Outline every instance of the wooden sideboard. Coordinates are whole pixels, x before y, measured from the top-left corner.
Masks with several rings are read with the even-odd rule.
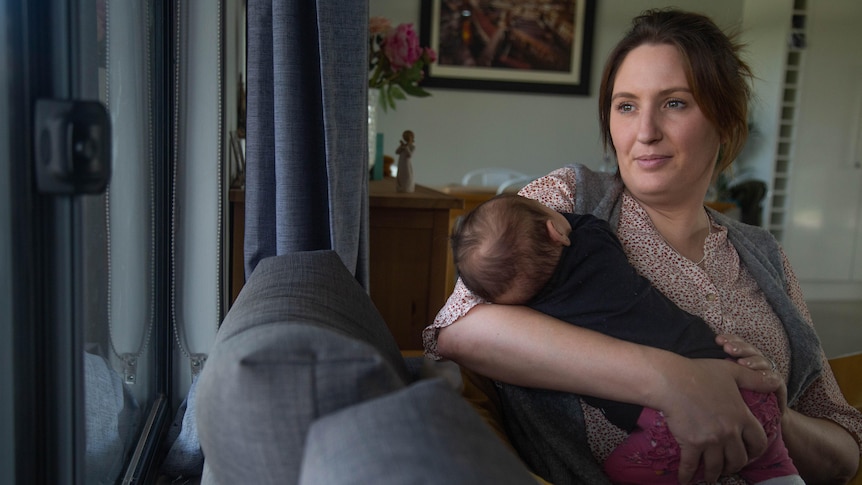
[[[451,292],[449,276],[449,232],[452,212],[464,208],[464,200],[420,185],[411,193],[398,193],[395,189],[395,178],[387,178],[369,182],[370,276],[370,292],[372,300],[386,322],[402,350],[422,350],[421,330],[431,323]]]
[[[451,292],[454,282],[448,241],[452,214],[464,208],[464,200],[420,185],[411,193],[397,193],[394,178],[369,182],[370,296],[389,327],[402,350],[422,350],[421,330],[431,323]],[[230,268],[231,304],[244,284],[243,256],[245,195],[242,189],[232,189],[229,196],[231,217],[230,232],[231,257]]]

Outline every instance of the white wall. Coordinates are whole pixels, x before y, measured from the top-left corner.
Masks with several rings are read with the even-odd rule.
[[[598,124],[597,95],[599,81],[605,57],[628,26],[632,18],[645,9],[666,6],[663,2],[643,0],[598,0],[596,11],[589,96],[580,96],[490,92],[429,88],[430,98],[412,98],[398,103],[396,110],[379,116],[379,132],[384,134],[384,154],[393,155],[402,131],[408,129],[415,131],[417,150],[413,158],[414,170],[417,184],[435,187],[459,181],[463,173],[476,168],[499,166],[534,174],[543,174],[568,163],[580,162],[598,169],[603,155]],[[744,0],[731,0],[720,2],[705,0],[678,0],[674,5],[680,8],[707,14],[720,26],[738,28],[742,21]],[[370,0],[370,15],[387,16],[393,23],[412,22],[420,28],[420,2],[416,0]]]
[[[807,297],[814,299],[862,299],[862,168],[855,143],[862,121],[862,56],[858,53],[862,42],[862,4],[857,0],[809,1],[807,31],[808,43],[800,75],[800,96],[797,115],[798,122],[793,144],[787,220],[784,243]]]
[[[785,74],[787,42],[794,0],[758,0],[745,2],[742,39],[746,46],[746,59],[755,75],[753,86],[754,94],[750,107],[750,115],[753,125],[746,147],[737,159],[735,169],[740,177],[767,181],[770,185],[773,178]],[[765,206],[769,201],[769,196],[764,199]],[[764,206],[764,213],[768,213],[768,208]]]

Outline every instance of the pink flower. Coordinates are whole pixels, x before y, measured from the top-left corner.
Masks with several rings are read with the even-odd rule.
[[[388,19],[384,17],[374,16],[369,19],[369,32],[372,36],[380,34],[384,34],[388,32],[391,28],[391,23]]]
[[[385,110],[388,108],[395,109],[395,100],[404,99],[408,96],[423,97],[431,96],[419,84],[424,79],[426,66],[437,60],[437,54],[433,49],[420,47],[415,29],[412,24],[399,24],[395,29],[387,18],[373,16],[369,21],[368,64],[369,68],[368,87],[374,89],[379,89],[381,104]]]
[[[422,52],[417,36],[412,24],[400,24],[396,29],[390,32],[384,40],[382,47],[386,56],[389,60],[392,66],[393,70],[397,71],[411,66],[420,59]]]

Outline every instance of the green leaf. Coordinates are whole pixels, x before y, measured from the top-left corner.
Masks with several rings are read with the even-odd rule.
[[[391,109],[395,110],[396,105],[395,100],[397,99],[405,101],[406,97],[403,91],[396,84],[392,84],[387,87],[386,94],[384,98],[387,105]]]
[[[388,99],[388,86],[385,85],[380,87],[379,105],[383,108],[384,113],[388,111],[389,104]]]
[[[401,84],[401,88],[409,95],[416,97],[427,97],[432,95],[419,86],[412,84]]]
[[[391,98],[391,85],[386,85],[381,91],[381,103],[385,112],[387,112],[390,107],[394,110],[394,103]]]
[[[407,76],[411,78],[417,77],[421,76],[422,72],[423,62],[417,62],[410,67],[401,71]]]
[[[390,90],[391,97],[396,99],[405,100],[406,100],[406,96],[402,90],[398,85],[393,85]]]

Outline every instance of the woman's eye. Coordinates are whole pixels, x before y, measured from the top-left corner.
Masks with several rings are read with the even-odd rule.
[[[630,112],[634,110],[634,106],[630,103],[624,102],[623,103],[619,103],[617,106],[617,111],[622,112]]]
[[[672,109],[679,109],[683,108],[687,105],[684,101],[680,100],[670,100],[667,102],[667,106]]]

